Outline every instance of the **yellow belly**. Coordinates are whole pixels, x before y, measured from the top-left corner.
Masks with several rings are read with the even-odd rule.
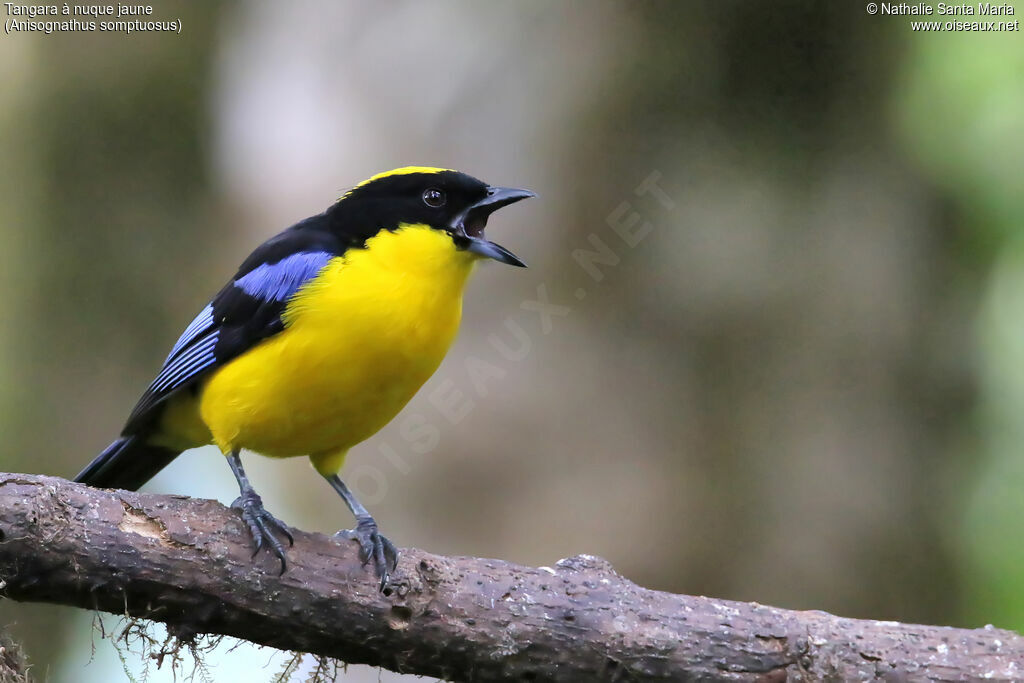
[[[368,241],[366,249],[352,250],[330,262],[321,274],[297,293],[285,313],[286,329],[213,372],[196,399],[183,398],[168,407],[164,429],[190,441],[208,430],[208,437],[225,452],[241,447],[274,457],[331,455],[332,467],[339,467],[347,449],[371,436],[391,420],[436,370],[454,338],[460,321],[462,290],[475,258],[455,249],[449,236],[424,226],[406,226],[394,232],[385,231]],[[203,425],[190,419],[197,411]]]

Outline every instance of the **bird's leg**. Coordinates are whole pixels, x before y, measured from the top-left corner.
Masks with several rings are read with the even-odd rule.
[[[336,535],[343,538],[357,540],[360,545],[360,556],[364,565],[373,560],[375,570],[380,579],[380,588],[382,592],[387,588],[391,573],[397,566],[398,552],[393,543],[379,533],[376,522],[366,509],[355,497],[337,474],[324,477],[342,498],[356,519],[356,527],[351,530],[340,530]]]
[[[255,543],[253,558],[259,551],[265,542],[281,561],[281,575],[286,569],[286,553],[281,543],[272,533],[275,529],[288,538],[289,545],[293,545],[294,539],[284,523],[274,517],[265,510],[261,499],[249,482],[242,465],[238,449],[227,455],[227,460],[238,483],[241,495],[232,503],[231,507],[239,509]]]

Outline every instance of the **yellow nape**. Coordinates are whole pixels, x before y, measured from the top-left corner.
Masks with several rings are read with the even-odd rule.
[[[436,370],[453,341],[460,321],[463,289],[476,257],[456,248],[448,233],[419,224],[382,232],[367,241],[366,249],[353,249],[329,262],[320,274],[297,293],[285,310],[285,329],[214,372],[201,391],[197,408],[215,443],[225,452],[244,447],[272,457],[309,455],[320,472],[341,466],[346,451],[387,425]],[[182,426],[190,421],[174,415]]]
[[[387,177],[394,176],[420,173],[425,174],[433,174],[453,170],[449,169],[420,166],[406,166],[379,173],[359,183],[343,194],[342,199],[350,194],[357,189],[377,180]]]

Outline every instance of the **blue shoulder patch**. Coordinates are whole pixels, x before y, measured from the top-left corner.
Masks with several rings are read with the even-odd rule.
[[[234,286],[255,298],[274,301],[283,301],[289,298],[305,283],[315,277],[333,256],[329,252],[304,252],[293,254],[273,264],[262,264],[234,282]]]

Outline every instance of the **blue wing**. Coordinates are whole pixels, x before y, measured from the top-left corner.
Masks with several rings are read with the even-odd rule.
[[[334,255],[323,251],[312,252],[301,252],[290,255],[273,264],[264,263],[234,281],[234,286],[256,299],[279,302],[287,300],[305,283],[316,276]]]
[[[173,347],[164,363],[165,367],[178,355],[180,351],[186,347],[199,336],[207,332],[213,327],[213,305],[212,302],[202,310],[183,332]]]
[[[285,329],[282,316],[289,300],[301,287],[314,278],[336,254],[327,236],[315,235],[311,245],[310,234],[287,231],[263,245],[249,258],[232,281],[194,318],[171,349],[160,372],[140,399],[128,420],[123,434],[138,433],[146,428],[158,413],[157,409],[167,398],[248,350],[261,341]]]

